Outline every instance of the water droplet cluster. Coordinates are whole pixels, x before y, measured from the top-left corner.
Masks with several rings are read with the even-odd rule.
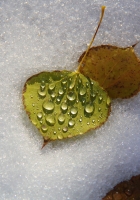
[[[107,94],[98,84],[98,83],[86,77],[81,74],[73,72],[64,71],[62,72],[43,72],[37,75],[30,78],[26,83],[25,89],[23,94],[24,104],[32,122],[38,128],[45,139],[47,138],[51,140],[60,139],[75,136],[79,134],[83,134],[89,130],[97,127],[104,122],[105,122],[108,115],[110,104],[110,99]]]

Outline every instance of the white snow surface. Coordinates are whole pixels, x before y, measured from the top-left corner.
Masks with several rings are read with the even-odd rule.
[[[112,102],[112,112],[107,122],[97,130],[91,131],[81,136],[64,140],[51,142],[41,151],[43,140],[37,129],[32,125],[25,112],[22,102],[22,91],[24,84],[29,77],[42,71],[65,70],[76,70],[78,58],[86,48],[97,26],[99,19],[101,5],[106,5],[105,15],[103,21],[93,45],[109,44],[124,47],[132,45],[140,40],[140,0],[134,0],[45,0],[1,0],[0,3],[0,200],[7,200],[101,200],[109,190],[111,190],[119,181],[127,180],[134,175],[140,174],[140,93],[134,97],[126,100],[116,100]],[[138,44],[135,49],[138,56],[140,56],[140,44]]]

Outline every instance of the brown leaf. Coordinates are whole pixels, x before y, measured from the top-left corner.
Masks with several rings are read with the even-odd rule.
[[[130,180],[126,181],[124,181],[118,184],[109,192],[107,194],[102,200],[139,200],[140,198],[140,175],[136,175],[138,176],[133,176]]]
[[[140,61],[136,56],[134,50],[134,45],[131,47],[124,48],[120,48],[115,46],[105,45],[100,45],[102,46],[93,47],[88,51],[87,55],[79,68],[79,71],[86,76],[91,78],[94,80],[98,81],[101,86],[108,91],[110,97],[113,98],[128,98],[136,94],[137,94],[140,89]],[[86,52],[84,52],[79,59],[79,63],[81,61],[85,53]]]

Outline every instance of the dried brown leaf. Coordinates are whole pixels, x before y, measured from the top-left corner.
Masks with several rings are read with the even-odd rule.
[[[101,86],[108,91],[110,97],[113,98],[128,98],[136,94],[137,94],[140,89],[140,61],[136,56],[135,52],[134,51],[134,45],[130,47],[124,48],[120,48],[115,46],[105,45],[100,45],[102,46],[93,47],[88,51],[87,55],[79,68],[79,71],[86,76],[91,78],[94,80],[98,81]],[[79,63],[81,61],[85,53],[86,52],[84,52],[79,59]]]

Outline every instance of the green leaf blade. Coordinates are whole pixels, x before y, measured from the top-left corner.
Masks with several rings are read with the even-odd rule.
[[[86,132],[91,129],[95,129],[105,122],[108,117],[110,110],[110,99],[108,95],[105,90],[100,87],[98,83],[92,80],[77,72],[61,71],[63,72],[55,71],[53,72],[42,72],[29,78],[26,83],[24,87],[23,94],[23,102],[27,113],[31,121],[39,130],[44,139],[44,141],[60,139],[72,137]]]

